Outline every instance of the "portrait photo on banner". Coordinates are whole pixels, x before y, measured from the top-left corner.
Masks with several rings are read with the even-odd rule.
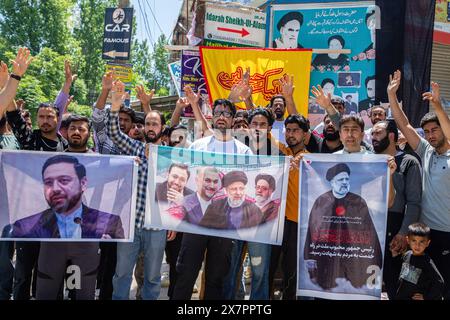
[[[128,242],[133,241],[134,235],[137,182],[137,165],[134,157],[122,156],[111,156],[92,154],[36,152],[22,151],[1,151],[0,156],[0,225],[3,238],[9,238],[18,241],[71,241]]]
[[[281,243],[285,203],[287,187],[288,158],[282,157],[241,155],[214,153],[177,148],[151,146],[150,150],[151,158],[156,160],[149,167],[148,199],[147,203],[146,226],[178,231],[274,244]]]
[[[325,92],[333,97],[358,96],[358,99],[353,99],[350,104],[351,110],[344,110],[348,113],[364,111],[374,104],[375,93],[374,89],[375,81],[366,82],[367,78],[375,74],[376,46],[375,40],[376,14],[375,0],[368,1],[334,2],[326,1],[310,1],[306,3],[302,1],[284,1],[284,3],[270,4],[270,30],[267,45],[274,48],[307,48],[328,50],[324,52],[313,52],[310,68],[310,87],[321,85]],[[319,106],[314,98],[310,97],[308,104],[308,118],[312,128],[320,126],[323,119],[323,109]],[[363,112],[361,116],[368,127],[372,126],[367,113]]]
[[[305,155],[301,163],[300,186],[300,206],[298,248],[299,248],[298,263],[297,295],[333,299],[381,299],[381,291],[383,259],[387,213],[388,177],[387,157],[382,155]]]

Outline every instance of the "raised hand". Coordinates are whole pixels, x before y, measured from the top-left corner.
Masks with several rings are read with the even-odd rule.
[[[68,111],[69,105],[73,102],[74,98],[73,94],[72,96],[71,96],[68,98],[64,108],[64,113],[67,113]]]
[[[19,48],[17,55],[15,59],[16,60],[11,60],[11,61],[13,65],[13,74],[14,74],[20,77],[24,75],[29,66],[33,59],[33,57],[31,57],[29,49],[25,48]]]
[[[188,102],[190,103],[192,107],[198,106],[200,98],[200,91],[197,92],[197,94],[193,91],[192,87],[188,86],[185,86],[184,89],[185,94]]]
[[[245,83],[248,84],[249,84],[250,78],[250,69],[251,68],[247,67],[245,73],[243,74],[243,78],[242,78]]]
[[[70,62],[71,61],[65,60],[64,64],[65,68],[65,82],[71,84],[77,79],[77,75],[72,73],[72,70]]]
[[[422,98],[423,96],[423,100],[427,100],[434,105],[439,105],[441,104],[440,97],[440,88],[439,84],[435,82],[431,82],[431,92],[427,92],[423,93]]]
[[[181,97],[177,100],[176,105],[176,109],[178,109],[182,110],[188,106],[190,105],[190,104],[187,98],[185,97]]]
[[[228,99],[232,102],[236,103],[239,102],[244,101],[251,98],[252,92],[252,88],[247,81],[243,80],[241,80],[236,84],[232,86]]]
[[[111,111],[119,111],[120,107],[123,103],[126,97],[125,86],[125,84],[120,81],[114,81],[112,87],[111,94],[112,92],[112,100]]]
[[[102,89],[108,91],[110,91],[112,88],[113,83],[114,79],[114,72],[112,71],[108,72],[102,77]]]
[[[282,91],[281,92],[284,97],[289,96],[293,96],[294,88],[295,90],[294,81],[294,77],[293,75],[289,76],[290,75],[286,74],[279,80],[281,87]]]
[[[390,75],[389,78],[389,83],[387,87],[387,91],[388,95],[391,94],[396,94],[400,85],[401,81],[401,72],[400,70],[396,70],[394,73],[394,75]]]
[[[326,109],[327,108],[331,105],[331,95],[329,92],[327,96],[320,85],[318,85],[317,88],[314,86],[312,87],[311,91],[314,96],[315,97],[310,97],[314,99],[316,99],[315,100],[319,106]]]
[[[390,170],[390,175],[393,175],[395,172],[397,168],[396,161],[395,163],[395,159],[392,155],[390,158],[389,156],[388,162],[389,172]]]
[[[152,99],[155,92],[155,90],[153,89],[148,93],[145,92],[145,89],[143,85],[137,85],[135,89],[137,98],[140,100],[143,105],[150,105],[150,103]]]
[[[2,61],[0,61],[0,90],[5,87],[6,84],[9,78],[9,73],[7,65]]]
[[[17,101],[16,99],[16,106],[18,110],[23,110],[25,106],[26,102],[22,99],[18,99]]]

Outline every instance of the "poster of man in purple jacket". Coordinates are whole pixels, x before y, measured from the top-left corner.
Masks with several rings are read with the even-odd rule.
[[[128,201],[127,209],[121,206],[116,206],[116,211],[121,207],[122,211],[128,211],[129,215],[123,215],[124,223],[120,214],[107,212],[106,205],[97,206],[99,202],[95,195],[99,196],[103,194],[99,189],[94,191],[89,203],[86,198],[85,193],[88,189],[88,181],[95,180],[91,183],[100,187],[99,181],[100,175],[92,176],[88,179],[87,169],[83,159],[79,159],[79,155],[62,153],[50,155],[46,160],[39,171],[42,184],[40,188],[47,206],[40,211],[27,208],[20,212],[15,212],[14,208],[21,208],[13,201],[19,199],[13,196],[10,205],[10,223],[4,229],[4,236],[18,240],[47,239],[53,241],[111,241],[126,241],[131,234],[129,226],[133,225],[129,219],[134,207],[132,201]],[[15,157],[19,165],[24,162],[16,158],[22,156],[17,153],[6,154],[6,159],[3,168],[3,176],[7,177],[6,191],[12,195],[19,182],[24,192],[28,191],[30,186],[34,186],[36,182],[27,183],[23,172],[16,183],[11,179],[14,169],[10,168],[8,158]],[[123,193],[128,193],[129,199],[132,200],[132,181],[125,182],[119,179],[115,187],[121,187]],[[124,176],[133,177],[133,159],[129,159],[130,171]],[[42,208],[43,204],[40,204],[32,208]],[[93,159],[88,157],[91,167]],[[111,200],[103,196],[104,201]],[[37,200],[43,199],[39,196]]]

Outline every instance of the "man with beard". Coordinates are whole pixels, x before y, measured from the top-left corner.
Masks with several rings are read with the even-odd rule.
[[[120,154],[119,148],[111,140],[109,136],[108,129],[110,122],[110,109],[106,108],[107,99],[112,87],[114,76],[113,72],[107,72],[102,79],[102,87],[101,92],[95,104],[92,115],[92,124],[94,131],[94,138],[96,147],[96,151],[102,154]],[[133,109],[121,105],[119,112],[119,127],[122,133],[129,135],[134,123],[136,123],[136,115]],[[139,87],[141,91],[137,90],[138,94],[138,98],[141,102],[145,110],[149,109],[149,104],[153,95],[150,91],[149,95],[140,87]],[[141,136],[134,136],[133,139],[137,138],[144,143]]]
[[[229,269],[230,257],[232,245],[232,240],[218,237],[184,233],[180,252],[177,263],[177,280],[173,295],[173,300],[190,300],[193,288],[204,258],[205,260],[205,284],[204,299],[223,299],[223,284],[224,278]],[[219,99],[213,102],[213,121],[214,135],[203,138],[196,141],[189,148],[195,150],[206,151],[218,153],[245,154],[252,154],[251,150],[242,143],[232,137],[232,128],[233,117],[236,113],[236,108],[229,100],[223,99]]]
[[[330,94],[326,94],[326,93],[319,84],[316,89],[314,85],[311,91],[317,102],[326,112],[333,124],[336,129],[340,131],[340,122],[344,116],[347,117],[352,115],[355,119],[360,117],[356,115],[351,114],[349,115],[345,115],[345,109],[343,100],[341,98],[337,97],[332,98]],[[361,139],[360,143],[361,147],[370,152],[373,152],[372,145],[367,143],[362,139]],[[308,151],[311,152],[319,152],[311,147],[311,143],[308,143]],[[315,133],[320,132],[321,124],[320,124],[314,129]],[[362,129],[364,132],[364,122],[362,122]]]
[[[394,204],[388,209],[383,275],[383,279],[388,297],[392,300],[395,296],[402,263],[402,255],[408,248],[406,237],[409,225],[418,221],[421,209],[422,187],[422,177],[420,164],[414,156],[401,151],[397,151],[396,146],[398,139],[398,129],[393,119],[388,119],[390,120],[377,122],[372,129],[372,143],[374,147],[375,153],[393,156],[397,165],[397,169],[393,176],[393,183],[396,193]]]
[[[44,185],[44,197],[51,208],[42,212],[16,221],[13,226],[12,235],[16,238],[101,238],[107,239],[124,237],[122,225],[119,216],[114,215],[89,208],[82,203],[82,196],[87,187],[86,169],[75,157],[63,155],[59,155],[47,159],[42,169],[42,174]],[[84,138],[78,138],[73,134],[74,147],[79,146],[79,141]],[[81,226],[81,234],[75,233],[79,226]],[[95,221],[95,223],[83,224],[83,221]]]
[[[250,111],[248,118],[250,133],[248,145],[254,154],[261,155],[285,155],[280,150],[280,148],[284,150],[285,149],[277,139],[272,137],[272,126],[274,122],[273,116],[270,110],[262,108],[257,108]]]
[[[105,107],[107,99],[112,87],[114,76],[112,72],[108,72],[103,76],[101,92],[95,104],[91,118],[94,131],[93,137],[95,142],[96,151],[102,154],[120,155],[120,149],[112,142],[108,135],[108,128],[110,120],[110,110]],[[101,261],[99,269],[99,273],[98,286],[100,290],[99,296],[99,300],[111,300],[113,289],[112,281],[115,271],[117,251],[117,242],[105,243],[107,242],[100,242],[101,257]],[[128,108],[122,107],[119,117],[121,118],[119,126],[123,133],[130,135],[131,131],[131,124],[135,115],[134,111]],[[142,97],[151,97],[142,92]]]
[[[145,142],[145,131],[144,133],[145,122],[144,118],[142,116],[136,115],[132,127],[129,132],[128,135],[132,138],[141,142]]]
[[[292,156],[288,184],[288,193],[286,199],[286,215],[284,223],[284,230],[282,244],[281,246],[271,245],[271,261],[269,273],[269,292],[272,297],[273,291],[273,282],[274,276],[279,264],[280,256],[282,256],[281,266],[283,275],[282,296],[282,300],[294,300],[296,296],[297,260],[297,243],[299,200],[299,162],[302,156],[306,152],[305,145],[305,140],[309,131],[309,125],[307,120],[302,116],[298,114],[291,114],[285,121],[286,130],[285,134],[288,147],[285,154]]]
[[[280,150],[281,144],[270,135],[273,122],[273,116],[269,109],[257,108],[250,111],[248,119],[250,126],[250,137],[249,146],[254,154],[261,155],[284,155]],[[269,299],[269,290],[268,275],[270,264],[270,255],[271,245],[254,242],[247,242],[247,248],[249,253],[252,272],[252,278],[250,300],[265,300]],[[245,241],[234,240],[231,255],[231,267],[229,273],[225,279],[224,288],[225,299],[236,299],[236,289],[238,283],[237,278],[242,265],[242,261],[241,257]],[[261,216],[261,222],[264,222],[264,216]]]
[[[66,61],[65,66],[65,71],[66,80],[64,84],[63,89],[57,97],[55,104],[43,103],[39,104],[37,111],[37,119],[38,129],[33,130],[22,115],[21,110],[17,109],[14,104],[9,104],[7,112],[7,119],[22,149],[26,150],[58,152],[64,151],[68,146],[67,142],[58,132],[58,122],[68,97],[68,93],[74,77],[71,73],[69,65]],[[32,282],[33,270],[37,264],[39,252],[40,242],[26,241],[28,242],[16,242],[16,261],[14,278],[13,295],[13,300],[30,300],[30,286]],[[13,66],[13,74],[21,76],[25,71],[32,58],[28,59],[29,51],[26,49],[19,49],[18,59]],[[8,82],[17,87],[21,78],[11,75]],[[21,72],[15,71],[17,67],[23,68]],[[7,87],[1,92],[5,94]],[[34,288],[32,294],[34,297]]]
[[[272,195],[276,188],[276,184],[275,179],[273,176],[266,174],[258,174],[255,179],[255,196],[256,204],[260,209],[262,213],[263,217],[263,222],[271,221],[271,220],[275,219],[278,215],[280,204],[280,199],[272,199]]]
[[[425,134],[425,139],[421,138],[417,132],[410,124],[406,116],[398,104],[396,93],[401,81],[401,74],[398,69],[390,78],[390,82],[387,88],[389,102],[393,116],[399,128],[406,138],[408,143],[421,158],[423,171],[422,179],[423,187],[420,221],[429,226],[431,230],[431,245],[427,249],[430,256],[443,276],[445,285],[444,294],[444,299],[450,299],[450,218],[449,210],[450,194],[450,152],[450,120],[442,106],[439,84],[432,82],[431,86],[432,92],[423,93],[423,99],[429,100],[437,113],[427,113],[422,119],[420,125]]]
[[[358,112],[357,105],[356,103],[352,101],[353,96],[349,94],[350,95],[346,95],[345,100],[346,98],[345,105],[345,114],[357,113]]]
[[[159,204],[171,202],[176,204],[180,204],[185,196],[193,193],[193,191],[186,187],[190,174],[188,165],[182,164],[172,163],[168,170],[168,178],[166,182],[156,184],[155,199]]]
[[[249,144],[250,136],[249,138],[249,133],[248,112],[245,110],[239,110],[234,117],[233,120],[232,128],[233,132],[233,137],[248,146]]]
[[[367,271],[370,266],[375,265],[382,269],[382,254],[378,236],[365,200],[358,195],[350,192],[350,169],[346,163],[339,163],[327,169],[326,178],[330,183],[331,190],[323,194],[316,199],[310,213],[307,234],[304,249],[305,260],[310,261],[308,270],[312,281],[325,290],[331,289],[337,286],[336,279],[343,278],[349,281],[355,289],[366,285],[369,275]],[[324,254],[328,249],[320,249],[337,245],[348,248],[356,245],[362,249],[374,249],[368,257],[345,258],[335,257]],[[361,223],[353,223],[356,218]]]
[[[199,225],[204,227],[218,229],[239,229],[255,227],[262,222],[262,214],[260,209],[251,201],[247,199],[245,191],[248,180],[246,174],[241,171],[229,171],[223,178],[223,185],[227,194],[215,200],[209,205]]]
[[[276,118],[275,119],[272,126],[272,133],[277,140],[285,144],[286,144],[284,133],[285,131],[284,120],[284,116],[286,109],[286,98],[282,95],[274,95],[270,102],[269,107]]]
[[[190,149],[201,151],[208,151],[217,153],[246,154],[252,154],[251,150],[245,145],[239,141],[233,138],[231,129],[234,115],[236,114],[236,107],[229,101],[225,99],[219,99],[214,102],[213,109],[213,123],[214,135],[205,137],[197,140],[190,146]]]
[[[330,118],[328,114],[325,116],[323,121],[324,125],[323,130],[323,134],[324,138],[321,138],[315,135],[310,139],[306,145],[307,150],[313,153],[311,146],[310,146],[312,142],[316,141],[317,145],[316,152],[319,153],[333,153],[342,149],[343,145],[340,139],[339,132]]]
[[[382,121],[386,120],[387,114],[386,115],[386,110],[383,106],[379,105],[377,105],[372,107],[369,111],[369,115],[371,122],[373,126],[380,121]],[[372,128],[368,128],[370,129],[365,130],[365,134],[364,141],[369,144],[373,143],[372,142],[372,136],[371,134]]]
[[[161,145],[161,131],[165,121],[164,117],[159,111],[151,111],[146,115],[145,122],[145,136],[147,143],[143,143],[133,139],[120,131],[118,119],[120,107],[125,99],[125,85],[119,81],[115,81],[112,85],[112,103],[109,123],[108,128],[112,142],[116,145],[122,154],[139,157],[140,161],[138,172],[138,185],[136,211],[135,234],[133,243],[118,243],[117,248],[117,261],[115,274],[113,280],[113,299],[118,300],[127,300],[129,296],[133,270],[139,253],[143,251],[144,259],[144,285],[142,291],[142,299],[147,300],[155,300],[159,297],[161,282],[161,276],[160,272],[166,241],[166,236],[169,241],[174,239],[176,233],[170,231],[166,234],[166,230],[151,230],[143,228],[144,220],[146,197],[148,162],[148,158],[146,154],[146,147],[150,144]]]
[[[221,185],[221,181],[218,170],[213,167],[202,167],[197,170],[196,180],[197,192],[189,195],[185,197],[181,206],[181,213],[180,218],[189,223],[196,225],[198,225],[202,219],[208,207],[211,203],[212,198],[215,196]]]
[[[89,119],[84,116],[74,115],[70,115],[67,120],[67,130],[68,142],[69,146],[66,152],[87,153],[91,152],[88,148],[87,144],[90,137],[91,124]]]
[[[67,142],[57,131],[59,113],[59,109],[52,104],[42,103],[38,106],[37,119],[39,129],[29,130],[26,125],[25,121],[21,115],[19,110],[12,110],[13,106],[9,107],[7,114],[8,123],[9,123],[22,148],[26,150],[49,151],[64,151],[67,147]]]
[[[274,39],[272,43],[272,48],[304,48],[298,41],[300,29],[303,23],[303,17],[302,13],[293,11],[282,16],[276,25],[278,30],[280,34],[279,38]]]
[[[75,157],[66,155],[59,155],[48,159],[43,166],[42,173],[44,184],[44,194],[50,208],[38,214],[16,221],[13,227],[13,237],[30,238],[55,238],[124,239],[124,234],[121,221],[119,216],[92,209],[82,203],[82,196],[87,187],[86,169]],[[75,298],[81,300],[95,300],[95,285],[99,261],[98,250],[98,242],[64,243],[45,242],[41,244],[38,265],[37,288],[36,298],[40,300],[54,300],[58,298],[68,262],[79,267],[81,278],[81,288],[74,290]],[[73,133],[74,148],[80,148],[79,141],[87,138],[78,138]]]

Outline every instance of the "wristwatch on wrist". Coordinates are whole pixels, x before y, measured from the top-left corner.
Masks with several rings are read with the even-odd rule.
[[[21,79],[21,76],[15,75],[16,74],[11,74],[10,77],[17,80],[18,81],[22,80]]]

